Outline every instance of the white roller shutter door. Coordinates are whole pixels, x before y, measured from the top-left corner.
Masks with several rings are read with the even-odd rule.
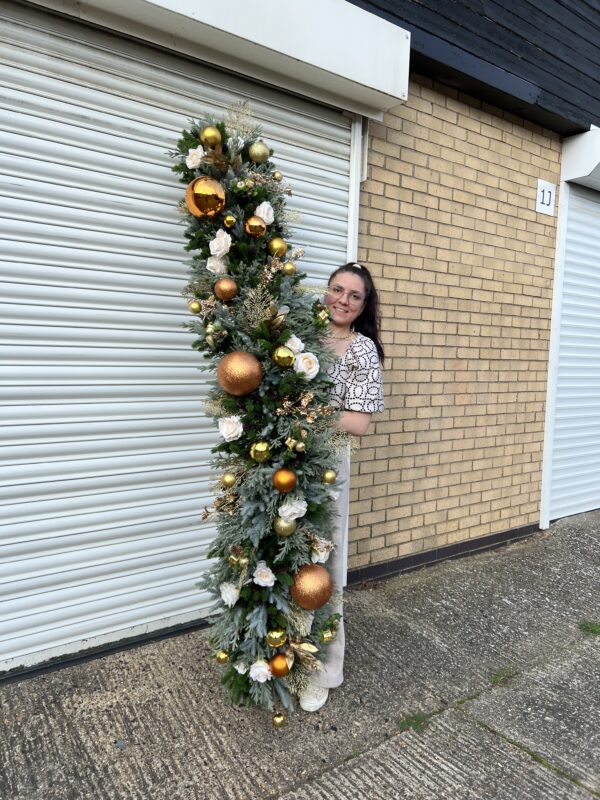
[[[216,438],[212,423],[200,414],[205,385],[188,334],[179,327],[186,317],[180,292],[186,280],[184,237],[175,207],[184,190],[171,173],[167,153],[190,118],[221,113],[238,101],[247,99],[295,193],[289,205],[302,213],[293,242],[306,247],[308,272],[321,276],[345,261],[348,232],[352,121],[343,114],[119,37],[16,4],[4,4],[0,16],[1,109],[0,178],[0,398],[2,418],[0,465],[0,670],[31,665],[68,653],[198,619],[206,612],[210,600],[194,586],[204,570],[213,529],[200,521],[201,508],[210,502],[208,459]]]
[[[564,267],[556,383],[554,421],[552,435],[549,520],[600,508],[600,193],[571,185],[569,196]]]

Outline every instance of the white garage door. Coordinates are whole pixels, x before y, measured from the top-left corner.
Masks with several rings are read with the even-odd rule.
[[[180,292],[186,278],[183,232],[175,208],[183,190],[171,173],[168,152],[190,119],[222,111],[246,98],[276,153],[277,163],[295,189],[291,205],[303,214],[293,239],[306,247],[309,272],[324,274],[347,258],[352,120],[338,112],[62,18],[5,2],[0,13],[1,112],[0,129],[0,398],[2,418],[0,462],[0,670],[36,664],[56,656],[195,620],[205,614],[209,600],[194,586],[206,565],[205,554],[214,530],[200,522],[201,509],[210,501],[208,455],[215,438],[212,423],[201,416],[203,381],[188,334],[181,330],[185,307]]]
[[[549,434],[552,438],[549,473],[549,509],[547,521],[600,507],[600,193],[574,185],[570,186],[564,262],[564,279],[558,321],[560,327],[554,405],[554,424]]]

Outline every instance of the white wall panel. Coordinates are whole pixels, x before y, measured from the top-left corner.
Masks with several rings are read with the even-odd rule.
[[[200,519],[203,507],[211,502],[209,457],[216,438],[213,423],[202,416],[201,401],[208,383],[197,354],[190,348],[191,336],[180,327],[187,315],[180,293],[187,275],[183,231],[176,207],[184,191],[170,171],[168,152],[191,117],[223,113],[234,103],[247,99],[294,193],[289,205],[302,213],[292,242],[306,248],[305,269],[319,279],[347,258],[352,119],[336,111],[125,39],[16,3],[4,3],[0,15],[0,415],[0,671],[38,663],[53,657],[203,617],[210,600],[196,589],[214,530]]]

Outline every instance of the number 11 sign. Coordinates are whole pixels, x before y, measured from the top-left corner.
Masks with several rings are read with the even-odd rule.
[[[540,179],[538,179],[537,185],[536,208],[536,212],[552,216],[554,216],[555,205],[556,185]]]

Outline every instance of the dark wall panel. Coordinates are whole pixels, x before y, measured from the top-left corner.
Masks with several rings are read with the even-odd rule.
[[[454,0],[348,0],[354,4],[412,31],[412,68],[461,90],[477,94],[485,99],[566,134],[588,129],[591,124],[600,124],[600,0]]]

